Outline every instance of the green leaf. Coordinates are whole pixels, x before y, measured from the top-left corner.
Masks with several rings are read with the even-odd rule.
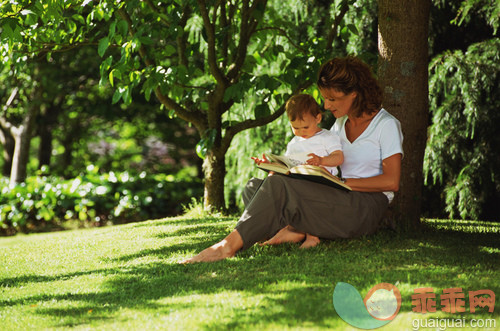
[[[177,51],[177,49],[175,47],[171,45],[167,45],[164,49],[164,55],[167,57],[172,55],[176,53]]]
[[[83,210],[82,210],[78,213],[79,217],[80,222],[81,221],[85,221],[87,219],[87,215],[85,211]]]
[[[109,34],[108,36],[112,39],[113,39],[115,35],[116,27],[117,22],[115,21],[113,21],[110,25],[109,30]]]
[[[118,90],[120,89],[116,89],[113,95],[112,100],[112,104],[116,104],[122,97],[122,93]]]
[[[128,25],[126,21],[122,20],[120,20],[117,25],[118,30],[119,32],[122,36],[126,36],[128,31]]]
[[[100,67],[100,71],[101,75],[104,75],[110,68],[112,63],[113,57],[111,55],[107,58],[101,63]]]
[[[258,105],[254,110],[255,119],[260,118],[270,115],[270,113],[269,106],[266,104],[265,103]]]
[[[98,47],[98,53],[100,57],[104,57],[103,56],[105,52],[109,46],[109,37],[105,36],[107,37],[102,38],[99,42]]]
[[[260,54],[256,51],[253,54],[253,58],[256,60],[257,64],[261,65],[262,63],[262,58]]]
[[[124,102],[126,105],[130,105],[132,101],[131,92],[132,89],[128,86],[124,86],[126,87],[123,87],[122,96],[122,98]]]
[[[120,79],[122,78],[122,74],[121,71],[115,68],[116,69],[112,69],[109,75],[109,79],[111,86],[114,86],[115,82],[115,77],[116,79]]]
[[[359,31],[358,30],[354,24],[350,24],[347,26],[350,31],[355,35],[359,35]]]
[[[196,151],[198,156],[203,160],[206,156],[207,151],[213,146],[215,140],[216,134],[216,130],[214,129],[210,129],[205,132],[205,136],[200,140],[196,146]]]
[[[85,20],[82,15],[77,14],[73,14],[75,15],[72,15],[73,20],[78,21],[81,25],[85,24]]]
[[[302,67],[306,61],[306,59],[302,57],[294,57],[290,62],[288,66],[287,65],[287,70],[293,70],[297,69],[301,70],[302,68]]]
[[[229,102],[227,101],[232,100],[236,103],[242,100],[245,91],[243,91],[241,87],[242,87],[240,83],[238,83],[228,87],[225,92],[223,100],[225,102]]]
[[[340,35],[342,39],[347,41],[349,38],[349,28],[346,26],[345,26],[341,29],[340,34]]]

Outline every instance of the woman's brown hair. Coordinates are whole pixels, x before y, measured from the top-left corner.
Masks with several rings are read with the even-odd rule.
[[[356,92],[357,96],[354,100],[352,106],[354,117],[360,117],[365,113],[370,114],[380,109],[382,105],[383,94],[381,89],[369,66],[362,61],[355,57],[350,56],[342,58],[335,58],[326,62],[321,66],[317,83],[318,89],[332,89],[347,94],[352,92]]]

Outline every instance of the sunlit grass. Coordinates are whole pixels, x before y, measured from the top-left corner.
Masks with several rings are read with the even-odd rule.
[[[500,228],[498,223],[466,221],[428,220],[421,232],[403,236],[387,229],[371,237],[349,240],[323,241],[320,246],[309,250],[300,250],[297,245],[284,245],[277,247],[254,247],[231,259],[209,264],[180,265],[176,262],[199,251],[224,237],[234,228],[237,219],[218,217],[196,217],[186,216],[111,227],[0,238],[0,325],[2,330],[51,329],[63,328],[112,330],[159,329],[185,330],[210,329],[219,330],[354,329],[341,320],[332,307],[332,294],[336,283],[342,281],[354,285],[363,296],[375,285],[381,282],[396,284],[403,297],[400,314],[382,330],[411,330],[413,319],[473,318],[494,319],[499,327],[499,310],[489,313],[484,309],[476,313],[450,314],[439,312],[423,315],[412,312],[411,296],[417,287],[433,287],[438,298],[443,289],[460,286],[465,292],[488,288],[500,296]]]

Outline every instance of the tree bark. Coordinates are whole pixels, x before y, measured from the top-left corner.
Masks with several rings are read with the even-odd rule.
[[[27,165],[29,161],[29,154],[30,146],[37,110],[35,107],[30,107],[28,114],[24,117],[23,122],[19,127],[12,127],[11,131],[15,141],[14,153],[13,157],[11,174],[10,179],[10,185],[23,182],[27,176]]]
[[[400,188],[392,205],[392,218],[400,228],[408,230],[416,228],[420,223],[423,179],[423,160],[426,143],[428,119],[428,28],[429,22],[430,0],[378,0],[378,16],[379,28],[378,35],[379,50],[378,77],[384,93],[384,107],[401,121],[404,138],[403,148],[405,153],[402,164],[402,174]]]
[[[4,116],[0,116],[0,142],[3,146],[4,163],[2,171],[4,176],[8,177],[11,173],[14,151],[15,146],[15,142],[12,130],[13,126]],[[12,91],[6,103],[3,107],[4,113],[8,109],[18,94],[19,88],[15,87]]]
[[[45,165],[50,167],[53,145],[53,136],[52,132],[58,116],[61,110],[60,106],[53,105],[40,114],[38,124],[38,134],[40,138],[40,142],[38,154],[39,162],[39,170]]]
[[[225,163],[225,152],[219,152],[213,149],[208,151],[203,163],[203,170],[205,179],[204,192],[204,209],[208,211],[221,211],[225,207],[224,190],[224,180],[226,172]]]
[[[2,127],[0,127],[0,142],[3,147],[3,159],[2,176],[9,177],[11,172],[15,141],[11,134],[10,130],[6,130]]]
[[[50,166],[52,151],[52,144],[53,136],[51,131],[46,127],[46,128],[39,132],[40,139],[39,152],[38,156],[39,160],[39,169],[40,169],[44,166]]]

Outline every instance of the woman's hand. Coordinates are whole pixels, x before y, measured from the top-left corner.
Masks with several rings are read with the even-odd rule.
[[[306,162],[306,163],[311,165],[320,166],[322,161],[322,157],[320,157],[313,153],[308,154],[309,158],[310,157]]]
[[[270,161],[266,158],[265,154],[262,154],[262,159],[260,159],[257,157],[251,157],[251,159],[253,159],[257,165],[261,164],[262,163],[270,163]]]

